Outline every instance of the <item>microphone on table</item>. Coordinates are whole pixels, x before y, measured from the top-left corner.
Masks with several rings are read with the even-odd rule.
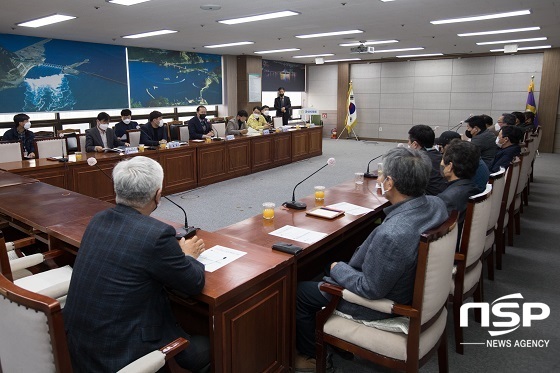
[[[378,177],[377,173],[373,172],[374,173],[370,173],[370,166],[371,162],[383,156],[383,154],[378,156],[377,156],[370,160],[367,166],[367,170],[365,174],[364,172],[364,177],[367,178],[376,178]]]
[[[164,198],[173,204],[181,209],[184,215],[184,228],[177,229],[176,238],[180,239],[181,238],[189,239],[190,238],[195,235],[198,229],[193,226],[188,226],[187,214],[183,207],[182,207],[178,204],[174,202],[166,196],[162,196]]]
[[[213,138],[214,141],[219,141],[223,139],[220,137],[219,136],[217,128],[214,126],[212,126],[212,131],[214,132],[215,136]]]
[[[464,119],[466,120],[461,120],[458,124],[450,129],[450,131],[454,131],[456,132],[464,123],[466,121],[472,117],[473,117],[473,114],[471,113],[468,118]]]
[[[321,170],[327,166],[334,165],[335,163],[335,158],[329,158],[326,164],[310,175],[301,181],[294,187],[291,201],[285,202],[283,204],[285,207],[297,210],[302,210],[306,209],[307,205],[305,203],[296,201],[295,198],[295,191],[297,187],[298,186],[302,183]]]
[[[61,145],[61,158],[57,160],[60,162],[68,162],[68,158],[66,157],[65,156],[64,147],[65,137],[64,139],[64,134],[60,134],[61,140],[62,138]]]
[[[96,168],[100,171],[108,178],[112,181],[113,181],[113,178],[109,175],[102,169],[97,164],[97,159],[93,157],[91,157],[87,159],[87,162],[89,166],[96,166]]]

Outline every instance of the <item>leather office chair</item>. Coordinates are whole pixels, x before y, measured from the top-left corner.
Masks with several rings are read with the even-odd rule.
[[[166,134],[168,135],[167,137],[169,140],[170,141],[178,140],[176,129],[176,126],[183,125],[183,121],[168,121],[167,124],[167,129],[168,133]]]
[[[74,133],[69,133],[67,134],[63,134],[63,136],[68,154],[82,151],[81,145],[79,139],[78,134]],[[85,151],[85,146],[84,149]]]
[[[127,137],[127,141],[126,142],[130,144],[131,147],[136,147],[139,145],[140,141],[141,130],[137,129],[133,130],[127,130],[126,133]]]
[[[317,313],[316,341],[317,351],[317,372],[326,372],[326,343],[355,354],[366,359],[390,368],[412,372],[418,371],[420,365],[424,364],[432,353],[438,352],[439,371],[448,372],[446,331],[447,309],[446,307],[457,238],[457,214],[455,210],[443,225],[421,235],[418,251],[418,257],[412,305],[397,304],[388,299],[372,300],[366,299],[336,285],[322,284],[320,289],[331,294],[332,298],[327,307]],[[342,316],[333,314],[341,298],[347,301],[382,312],[409,318],[408,333],[382,330]]]
[[[7,162],[22,161],[23,157],[22,150],[22,146],[20,142],[0,142],[0,158],[3,162]]]
[[[65,129],[57,131],[57,135],[58,137],[62,137],[67,134],[81,134],[81,130],[79,129]]]
[[[11,245],[7,245],[1,230],[0,232],[0,248],[6,248],[0,250],[0,271],[4,277],[11,281],[16,285],[24,289],[37,293],[55,298],[60,302],[62,307],[65,303],[72,272],[72,268],[68,266],[52,269],[34,274],[26,269],[40,264],[47,260],[52,259],[62,254],[62,250],[53,250],[43,253],[34,254],[20,257],[15,255],[7,253],[24,245],[34,244],[34,240],[23,239]]]
[[[476,302],[482,302],[483,298],[482,266],[481,257],[483,253],[486,239],[486,235],[488,223],[492,206],[492,185],[488,184],[485,191],[477,195],[470,197],[468,202],[460,245],[459,252],[455,254],[455,261],[454,276],[451,282],[449,297],[449,301],[453,302],[453,313],[455,336],[456,352],[463,355],[463,338],[462,329],[460,326],[460,308],[465,300],[472,296]],[[480,322],[480,312],[475,312],[475,319]]]
[[[0,358],[2,372],[32,372],[36,373],[49,372],[72,372],[72,368],[64,326],[61,306],[58,301],[47,296],[34,293],[19,287],[12,283],[0,274],[0,313],[2,317],[0,324]],[[181,337],[169,344],[139,359],[123,368],[120,372],[129,373],[155,372],[165,365],[165,362],[187,347],[188,341]]]
[[[487,263],[488,278],[493,281],[494,279],[494,259],[493,250],[494,252],[496,234],[495,232],[503,201],[503,196],[506,183],[506,170],[500,169],[501,170],[490,175],[489,183],[492,185],[492,203],[490,215],[486,233],[486,240],[483,254],[482,255],[482,261]]]
[[[34,143],[35,149],[35,153],[37,158],[44,158],[66,156],[67,154],[66,149],[66,145],[64,139],[58,138],[51,138],[49,139],[35,140]]]

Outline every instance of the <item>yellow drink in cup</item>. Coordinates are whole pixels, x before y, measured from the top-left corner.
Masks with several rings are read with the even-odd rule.
[[[81,152],[77,152],[75,153],[76,161],[81,161],[82,159],[82,154]]]
[[[144,144],[139,144],[138,147],[138,151],[140,152],[144,152],[145,148]]]
[[[263,203],[263,218],[269,220],[274,218],[274,212],[275,204],[271,202],[267,202]]]
[[[325,187],[323,186],[315,186],[314,191],[315,189],[315,200],[320,201],[324,200],[325,194]]]

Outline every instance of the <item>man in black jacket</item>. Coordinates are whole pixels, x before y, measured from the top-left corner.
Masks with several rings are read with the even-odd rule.
[[[282,87],[278,87],[278,96],[274,102],[274,107],[276,111],[276,117],[282,117],[284,126],[288,125],[288,122],[291,115],[291,102],[289,97],[285,96],[285,89]]]
[[[440,174],[440,164],[442,157],[441,153],[434,146],[435,134],[431,127],[426,125],[415,125],[408,131],[409,139],[408,143],[410,148],[421,150],[425,151],[430,159],[432,166],[429,182],[426,188],[426,195],[437,195],[446,189],[447,183],[445,179]]]
[[[519,143],[523,137],[524,133],[518,126],[503,126],[500,131],[496,141],[497,146],[500,148],[496,154],[493,162],[490,167],[490,173],[498,172],[501,167],[507,170],[512,160],[520,154],[521,149]]]

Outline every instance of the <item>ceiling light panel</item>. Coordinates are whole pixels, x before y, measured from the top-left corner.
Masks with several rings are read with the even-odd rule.
[[[435,25],[442,24],[456,23],[477,21],[484,20],[503,18],[518,16],[531,14],[531,10],[520,10],[518,11],[514,11],[502,13],[489,14],[485,15],[473,16],[459,18],[430,21],[430,23]]]
[[[428,53],[426,54],[407,55],[401,55],[395,56],[398,58],[407,58],[424,57],[443,56],[443,53]]]
[[[301,49],[297,48],[289,48],[285,49],[269,50],[257,51],[253,52],[256,54],[264,54],[279,53],[295,51],[299,51]]]
[[[476,43],[477,45],[481,45],[502,44],[507,44],[512,43],[525,42],[540,41],[547,40],[547,37],[536,37],[536,38],[516,39],[510,40],[494,41],[484,42],[480,42]]]
[[[179,32],[177,31],[164,29],[166,30],[159,30],[142,33],[123,36],[123,38],[127,38],[134,39],[148,37],[156,36],[161,35],[175,33]]]
[[[35,28],[44,26],[65,21],[77,18],[76,17],[59,14],[56,14],[45,17],[16,24],[19,26]]]
[[[501,34],[508,33],[524,32],[531,31],[537,31],[541,29],[541,28],[537,26],[538,27],[530,27],[514,29],[508,29],[491,31],[487,31],[477,32],[468,33],[456,34],[460,37],[478,36],[487,35]]]
[[[359,61],[362,59],[360,58],[348,58],[346,59],[338,59],[328,60],[324,60],[324,62],[330,62],[328,63],[334,62],[338,62],[355,61]]]
[[[376,53],[384,53],[407,51],[423,50],[426,48],[422,47],[414,47],[410,48],[402,48],[396,49],[378,50],[377,49],[373,52]]]
[[[151,0],[105,0],[109,3],[110,3],[127,6],[135,5],[141,3],[146,2]]]
[[[521,47],[517,48],[518,51],[525,50],[545,49],[548,49],[553,47],[550,45],[545,45],[543,46],[539,46],[525,47]],[[495,49],[489,51],[491,52],[504,52],[504,51],[503,47],[502,49]]]
[[[358,41],[358,42],[343,43],[339,44],[339,46],[348,47],[363,45],[375,45],[384,44],[397,43],[400,41],[396,40],[392,39],[392,40],[369,41],[363,42],[363,43]]]
[[[332,53],[325,53],[327,54],[323,54],[307,55],[300,55],[292,56],[292,58],[308,58],[323,57],[334,56],[334,54]]]
[[[235,46],[246,45],[254,44],[254,42],[250,41],[244,41],[240,42],[226,43],[222,44],[210,45],[203,46],[206,48],[218,48]]]
[[[363,33],[363,31],[361,30],[347,30],[345,31],[339,31],[322,33],[312,34],[300,35],[296,35],[297,38],[312,38],[323,37],[332,36],[343,35],[352,34]]]
[[[291,11],[279,11],[281,12],[276,12],[257,15],[250,16],[231,19],[223,20],[219,20],[218,22],[223,24],[232,25],[244,23],[260,21],[273,19],[286,17],[299,15],[302,13]]]

